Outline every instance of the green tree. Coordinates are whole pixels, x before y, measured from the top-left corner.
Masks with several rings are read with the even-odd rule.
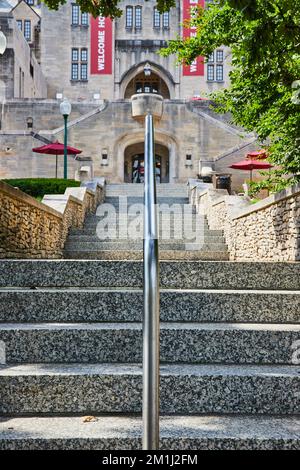
[[[100,16],[104,16],[114,18],[122,16],[122,9],[119,8],[119,4],[121,0],[77,0],[76,3],[80,6],[82,11],[90,13],[95,17]],[[176,0],[157,0],[157,7],[160,12],[168,11],[172,7],[176,5]],[[66,3],[66,0],[43,0],[46,5],[51,9],[58,10],[60,6]]]
[[[256,132],[262,142],[267,140],[272,161],[283,169],[281,175],[288,175],[286,183],[279,179],[278,170],[271,179],[266,180],[265,186],[269,186],[271,181],[275,190],[282,184],[290,184],[300,180],[300,4],[300,0],[221,0],[211,4],[204,10],[200,8],[195,12],[192,22],[197,28],[197,37],[185,39],[180,38],[170,42],[167,48],[160,52],[164,57],[175,53],[179,62],[191,63],[198,56],[208,57],[217,47],[228,46],[232,50],[232,70],[230,74],[231,86],[213,95],[219,112],[231,112],[233,121],[248,130]]]

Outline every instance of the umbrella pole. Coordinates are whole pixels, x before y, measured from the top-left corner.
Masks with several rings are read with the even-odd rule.
[[[56,153],[56,170],[55,175],[57,176],[55,176],[57,180],[58,165],[58,156]]]
[[[250,181],[252,184],[252,168],[250,171]]]

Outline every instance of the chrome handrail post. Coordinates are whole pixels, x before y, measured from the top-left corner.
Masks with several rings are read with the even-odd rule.
[[[143,450],[157,450],[159,447],[159,364],[160,360],[159,355],[160,351],[159,344],[160,325],[159,312],[159,267],[158,244],[158,227],[156,201],[156,182],[154,142],[154,133],[153,116],[148,113],[145,118],[145,142],[144,165],[144,307],[143,330]]]

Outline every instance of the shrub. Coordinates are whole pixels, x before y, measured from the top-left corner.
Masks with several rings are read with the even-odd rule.
[[[37,197],[42,198],[46,194],[64,194],[66,187],[76,187],[80,186],[80,182],[74,180],[70,180],[50,178],[25,178],[23,179],[7,179],[3,181],[12,186],[18,188],[22,191],[31,196],[37,198]]]

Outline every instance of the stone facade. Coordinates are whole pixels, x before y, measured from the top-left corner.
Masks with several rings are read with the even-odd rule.
[[[228,172],[228,166],[240,159],[240,153],[256,149],[257,145],[254,137],[231,125],[229,116],[216,115],[209,107],[210,101],[193,99],[229,84],[230,51],[221,47],[204,67],[204,76],[184,76],[182,66],[176,65],[175,57],[163,58],[156,52],[170,40],[182,34],[183,2],[178,0],[170,12],[165,27],[161,16],[158,28],[154,23],[155,0],[150,0],[139,5],[138,0],[129,0],[119,3],[125,14],[113,22],[112,71],[110,75],[91,75],[91,18],[83,16],[79,9],[74,19],[74,2],[68,0],[57,12],[49,10],[43,3],[34,5],[34,10],[21,2],[13,10],[16,19],[42,18],[35,26],[41,28],[38,41],[39,57],[42,74],[34,70],[34,90],[27,80],[23,82],[6,67],[7,76],[2,87],[6,92],[6,100],[2,105],[0,139],[0,178],[27,177],[33,176],[50,177],[54,175],[53,157],[34,154],[31,149],[46,142],[63,139],[62,118],[59,111],[59,105],[62,97],[68,97],[72,104],[72,110],[68,123],[68,143],[82,150],[84,157],[91,158],[93,167],[92,173],[97,177],[103,176],[110,182],[133,182],[133,169],[137,159],[142,160],[144,132],[142,123],[132,119],[130,98],[136,93],[140,85],[145,89],[148,81],[164,99],[162,120],[156,126],[155,140],[157,158],[160,166],[161,182],[186,182],[188,178],[196,178],[204,166],[219,172]],[[142,6],[141,27],[137,28],[135,22],[128,28],[126,11],[129,7],[133,13]],[[38,65],[34,58],[34,42],[29,49],[21,31],[15,31],[38,70]],[[208,67],[223,67],[223,79],[208,76]],[[239,190],[245,175],[237,172],[233,174],[233,189]],[[80,76],[82,65],[81,52],[84,51],[88,73],[84,79]],[[69,158],[70,177],[80,168],[80,163]],[[77,80],[71,75],[75,55],[79,61]],[[0,67],[14,51],[9,47],[0,61]],[[144,68],[150,66],[150,77],[146,77]],[[59,159],[59,175],[62,175],[62,159]],[[16,29],[16,22],[12,19],[11,23]],[[8,87],[8,77],[13,77]],[[25,57],[22,51],[17,56]],[[48,84],[45,93],[45,79]]]
[[[63,93],[74,101],[81,100],[93,100],[94,94],[100,94],[101,99],[123,99],[127,97],[126,90],[138,74],[143,73],[144,63],[150,63],[152,70],[152,78],[155,74],[168,91],[169,99],[183,99],[190,98],[194,95],[203,95],[229,84],[229,74],[231,61],[230,50],[226,48],[221,48],[223,52],[223,60],[217,63],[223,66],[223,79],[216,80],[216,74],[213,80],[208,80],[207,69],[206,65],[204,76],[184,76],[181,66],[176,65],[175,57],[162,58],[157,52],[170,40],[182,34],[183,9],[181,0],[176,0],[176,7],[170,10],[168,27],[164,27],[161,18],[160,27],[154,27],[154,9],[156,5],[156,0],[150,0],[144,3],[137,0],[126,0],[119,2],[124,14],[113,22],[113,60],[112,75],[96,75],[88,74],[87,80],[79,78],[74,81],[71,76],[72,58],[72,48],[81,49],[87,49],[89,62],[91,45],[90,18],[87,24],[82,24],[80,13],[78,22],[74,23],[72,16],[73,0],[69,0],[56,12],[50,10],[41,2],[39,13],[42,19],[41,36],[41,65],[48,84],[48,98],[55,98],[57,93]],[[141,7],[141,28],[136,28],[133,16],[133,26],[129,28],[126,22],[126,8],[132,8],[134,17],[135,7]],[[57,34],[60,30],[60,42],[64,44],[63,48],[57,45]],[[132,89],[129,97],[136,92]],[[214,62],[216,68],[216,56]]]
[[[70,227],[82,227],[86,213],[95,212],[97,205],[103,201],[104,195],[104,185],[95,184],[94,190],[83,187],[66,189],[65,195],[46,196],[41,203],[30,196],[0,181],[0,258],[61,258],[64,246]]]
[[[109,101],[100,105],[87,103],[72,103],[72,114],[69,121],[69,141],[71,145],[82,150],[84,156],[92,157],[93,161],[94,175],[97,177],[104,176],[108,182],[131,182],[132,159],[136,153],[143,153],[144,125],[132,119],[131,101]],[[165,160],[168,171],[165,182],[186,182],[188,178],[195,177],[199,172],[199,162],[214,162],[214,156],[226,148],[230,149],[244,141],[239,132],[231,132],[231,127],[219,120],[217,116],[213,119],[207,114],[209,103],[164,100],[164,110],[162,118],[155,127],[156,153]],[[2,157],[0,161],[0,173],[2,177],[26,175],[54,176],[54,157],[32,153],[31,148],[40,145],[35,138],[41,136],[51,140],[63,140],[62,120],[56,100],[22,103],[10,102],[5,105],[3,111],[5,126],[0,133]],[[33,129],[39,135],[21,134],[21,129],[25,127],[28,116],[33,117]],[[69,157],[70,176],[73,176],[78,163]],[[62,175],[62,159],[59,159],[59,175]],[[16,139],[15,132],[21,136]],[[187,161],[187,154],[191,159]]]
[[[42,73],[41,69],[33,52],[19,28],[16,21],[11,13],[0,13],[0,28],[7,38],[7,48],[0,60],[0,99],[2,103],[6,100],[14,98],[46,98],[47,92],[46,81]]]

